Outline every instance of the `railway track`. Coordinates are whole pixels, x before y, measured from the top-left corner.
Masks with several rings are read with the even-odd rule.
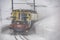
[[[19,37],[23,40],[29,40],[26,35],[19,35]]]
[[[18,35],[21,40],[29,40],[27,37],[27,35]],[[15,40],[19,40],[15,34],[14,36]]]

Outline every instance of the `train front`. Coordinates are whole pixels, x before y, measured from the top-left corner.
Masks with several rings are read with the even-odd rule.
[[[31,12],[27,10],[13,10],[11,15],[13,16],[11,16],[12,20],[12,24],[10,25],[10,29],[13,29],[14,31],[23,32],[28,32],[28,31],[31,27]]]

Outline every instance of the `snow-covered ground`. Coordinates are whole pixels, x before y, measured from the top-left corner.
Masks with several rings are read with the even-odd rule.
[[[60,40],[60,7],[59,3],[60,5],[60,0],[36,0],[36,5],[46,5],[48,7],[36,7],[36,10],[38,14],[38,21],[34,23],[33,27],[34,26],[35,27],[35,31],[36,33],[29,35],[26,37],[30,40]],[[14,36],[13,35],[1,33],[2,28],[5,27],[5,26],[10,24],[11,22],[11,20],[8,20],[5,18],[10,17],[11,9],[11,0],[0,0],[0,6],[2,18],[2,22],[0,19],[0,40],[15,40]],[[25,7],[22,8],[22,9],[27,7],[27,9],[31,9],[33,8],[27,5],[24,5]],[[24,0],[19,1],[21,0],[18,0],[14,2],[22,2]],[[19,37],[19,35],[17,35],[17,38],[20,40],[21,40]],[[29,2],[33,2],[31,1],[26,1]],[[9,31],[8,29],[7,31]],[[24,1],[25,3],[25,0]],[[20,7],[21,7],[21,6],[20,5]],[[17,7],[16,6],[16,8],[17,8]],[[18,6],[18,8],[19,8],[19,7]],[[22,6],[23,6],[23,5],[22,5]]]

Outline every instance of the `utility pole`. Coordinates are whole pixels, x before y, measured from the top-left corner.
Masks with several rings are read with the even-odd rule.
[[[34,4],[34,12],[35,10],[35,0],[33,0]]]
[[[13,0],[12,1],[12,12],[13,10]]]

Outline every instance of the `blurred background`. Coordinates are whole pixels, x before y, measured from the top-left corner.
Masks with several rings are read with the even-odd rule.
[[[37,11],[38,17],[37,19],[39,20],[37,21],[32,25],[35,27],[36,34],[29,35],[29,39],[32,40],[60,40],[60,0],[35,0],[35,3],[37,4],[34,4],[39,6],[35,7],[36,9],[35,10]],[[12,9],[11,5],[12,7],[11,2],[11,0],[0,0],[0,31],[1,33],[2,26],[3,28],[6,24],[7,25],[11,24],[11,20],[6,20],[6,18],[11,16]],[[13,4],[15,5],[14,8],[15,9],[28,9],[33,10],[33,7],[31,5],[23,4],[19,4],[21,5]],[[13,36],[5,34],[0,33],[0,35],[0,40],[15,40],[13,37]],[[33,3],[33,0],[14,0],[14,3],[20,2],[23,3],[21,2],[26,3]],[[16,6],[17,6],[17,7],[16,8]]]

